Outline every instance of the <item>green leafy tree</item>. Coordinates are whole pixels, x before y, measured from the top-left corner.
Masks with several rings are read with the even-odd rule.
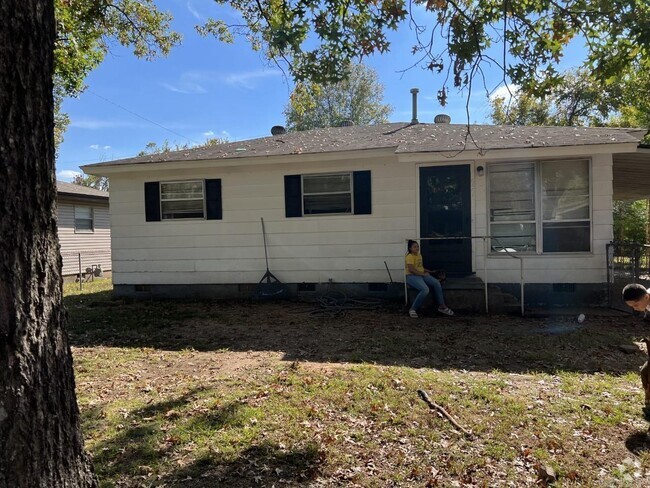
[[[614,201],[614,239],[618,242],[627,242],[645,243],[650,242],[650,238],[647,234],[649,222],[649,212],[650,208],[648,200],[633,201],[635,202]]]
[[[101,63],[113,43],[117,42],[124,46],[131,48],[135,56],[149,60],[159,56],[166,56],[172,47],[181,41],[181,36],[170,29],[171,15],[158,9],[153,0],[54,0],[57,34],[54,54],[55,64],[54,80],[55,106],[55,140],[58,146],[61,142],[69,121],[68,116],[60,111],[64,97],[79,96],[85,88],[84,81],[88,74]]]
[[[383,104],[383,86],[378,82],[376,72],[372,69],[360,64],[351,67],[349,76],[343,81],[332,83],[326,83],[302,82],[297,84],[290,97],[289,103],[285,109],[286,123],[288,130],[299,131],[316,128],[338,126],[342,122],[348,120],[357,125],[366,125],[387,122],[392,109],[389,105]]]
[[[616,125],[624,127],[650,127],[650,72],[639,70],[633,70],[622,79],[621,96],[621,103],[618,108],[618,112],[609,123]],[[645,136],[643,143],[650,144],[650,134]]]
[[[494,124],[511,125],[583,126],[595,125],[599,126],[608,124],[623,102],[622,96],[623,82],[619,81],[610,85],[604,86],[585,70],[572,70],[563,74],[561,83],[552,87],[549,93],[544,96],[537,96],[526,93],[522,90],[517,90],[509,101],[504,97],[497,97],[491,101],[492,112],[490,116]]]
[[[73,178],[72,183],[75,184],[92,188],[103,191],[109,191],[109,181],[107,177],[104,177],[92,175],[77,175]]]

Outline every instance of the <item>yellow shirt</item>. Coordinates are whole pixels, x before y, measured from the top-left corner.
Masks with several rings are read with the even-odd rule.
[[[425,271],[423,266],[423,262],[421,254],[413,255],[415,254],[408,253],[405,258],[405,265],[406,263],[405,269],[406,275],[413,274],[409,272],[408,264],[413,265],[418,272],[423,273]]]

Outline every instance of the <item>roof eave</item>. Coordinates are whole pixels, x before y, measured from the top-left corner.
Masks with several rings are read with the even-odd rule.
[[[259,155],[245,157],[241,156],[222,158],[181,161],[176,160],[168,161],[109,164],[105,163],[86,165],[80,167],[84,173],[97,176],[109,176],[113,174],[137,172],[156,170],[185,169],[190,168],[195,169],[261,165],[284,163],[294,164],[303,162],[308,163],[349,159],[353,155],[355,159],[364,158],[371,158],[379,156],[395,155],[396,146],[380,148],[349,150],[278,155]]]

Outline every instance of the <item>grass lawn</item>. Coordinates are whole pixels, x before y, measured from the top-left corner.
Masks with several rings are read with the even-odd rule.
[[[589,315],[581,326],[571,317],[523,318],[511,317],[431,317],[412,320],[395,304],[380,310],[352,311],[341,317],[325,319],[311,316],[294,303],[125,301],[112,299],[110,280],[97,280],[78,291],[78,284],[64,285],[84,435],[102,486],[259,487],[399,487],[540,486],[538,467],[553,467],[558,478],[554,486],[650,486],[650,440],[645,439],[648,424],[642,417],[643,396],[637,371],[647,357],[641,350],[624,353],[618,346],[638,344],[649,328],[640,317]],[[423,389],[474,436],[466,436],[419,399],[417,389]]]

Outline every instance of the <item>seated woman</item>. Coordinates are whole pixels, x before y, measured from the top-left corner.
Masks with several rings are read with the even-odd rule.
[[[405,259],[406,281],[407,285],[412,287],[419,291],[409,310],[410,317],[417,318],[418,316],[417,312],[428,294],[430,288],[433,289],[435,298],[438,304],[438,311],[446,315],[452,316],[454,313],[444,302],[442,287],[439,281],[431,275],[431,271],[424,268],[419,245],[415,240],[409,240],[407,245],[408,249]]]

